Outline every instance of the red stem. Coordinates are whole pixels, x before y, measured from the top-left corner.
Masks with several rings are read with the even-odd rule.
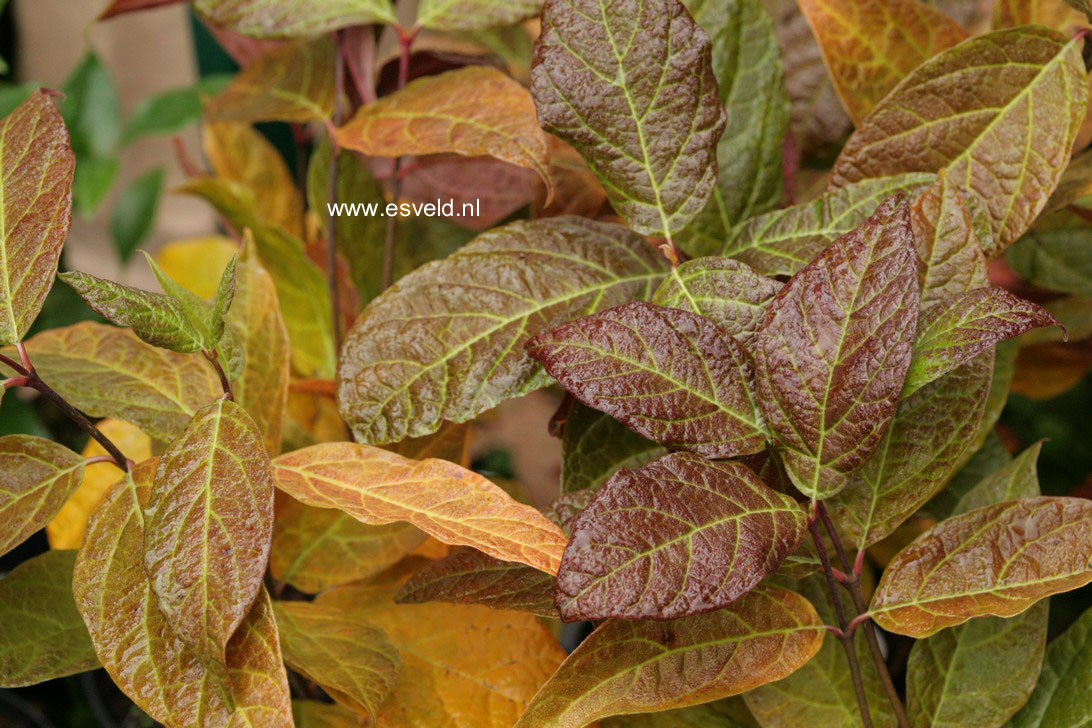
[[[387,288],[393,283],[395,255],[395,247],[397,227],[397,215],[391,215],[387,219],[384,253],[383,276],[383,289]],[[416,28],[406,31],[399,25],[396,29],[399,37],[400,51],[398,85],[398,90],[404,89],[408,82],[411,53],[412,46],[417,32]],[[400,156],[395,161],[393,173],[392,200],[397,205],[401,194],[402,180],[400,173],[403,160]]]

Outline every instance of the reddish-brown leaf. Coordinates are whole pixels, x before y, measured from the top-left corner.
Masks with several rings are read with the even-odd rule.
[[[809,497],[825,499],[846,486],[846,474],[857,468],[875,451],[893,417],[910,362],[919,302],[918,272],[908,205],[894,198],[885,202],[863,226],[836,241],[799,273],[774,297],[763,325],[755,339],[756,379],[759,399],[765,418],[781,445],[785,467],[796,486]]]
[[[183,2],[186,0],[113,0],[109,6],[105,9],[99,17],[99,20],[105,20],[123,14],[136,11],[154,8]]]
[[[83,457],[59,444],[42,438],[25,435],[9,435],[0,438],[0,555],[7,553],[50,522],[81,482],[85,469]]]
[[[568,621],[614,618],[635,619],[670,619],[722,609],[752,589],[798,547],[806,531],[806,515],[794,500],[767,487],[743,464],[736,462],[711,462],[689,453],[673,453],[635,470],[622,470],[609,480],[572,526],[572,537],[565,551],[557,581],[557,602],[562,618]]]

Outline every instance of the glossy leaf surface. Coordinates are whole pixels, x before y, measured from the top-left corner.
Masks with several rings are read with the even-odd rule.
[[[62,247],[71,223],[72,189],[75,160],[65,125],[49,93],[38,89],[0,123],[0,159],[4,172],[0,188],[0,198],[5,202],[0,208],[0,345],[14,344],[22,338],[36,318],[52,285]]]
[[[485,234],[444,260],[429,263],[401,280],[367,307],[345,339],[338,374],[338,398],[342,414],[360,441],[379,444],[435,432],[443,420],[465,422],[502,401],[544,386],[549,378],[522,349],[532,335],[566,319],[650,295],[663,273],[664,262],[640,237],[617,226],[563,216],[530,223],[517,222]]]
[[[726,116],[711,63],[712,49],[708,36],[699,28],[679,0],[609,2],[605,0],[547,0],[542,15],[543,32],[536,44],[531,89],[543,127],[576,147],[605,186],[610,202],[635,231],[648,234],[669,234],[680,229],[703,210],[717,182],[716,146],[726,126]]]
[[[415,461],[384,450],[354,443],[331,443],[307,448],[280,456],[273,462],[278,487],[305,504],[342,510],[361,521],[377,525],[405,520],[446,543],[473,546],[499,559],[518,561],[550,573],[556,573],[565,540],[559,529],[530,507],[518,503],[488,480],[453,463],[434,459]]]
[[[555,327],[536,336],[528,344],[528,352],[575,397],[587,405],[611,415],[637,433],[670,448],[689,450],[705,456],[717,458],[757,452],[765,448],[765,439],[753,395],[751,362],[737,342],[708,320],[694,314],[641,302],[634,302]]]
[[[623,470],[611,478],[572,525],[572,537],[565,551],[557,581],[557,604],[564,620],[635,619],[670,619],[724,608],[751,590],[801,544],[806,528],[805,512],[793,500],[767,487],[747,467],[737,462],[714,463],[688,453],[673,453],[635,470]]]
[[[563,493],[573,492],[585,489],[596,489],[621,467],[638,467],[666,453],[663,447],[636,434],[611,417],[579,403],[575,403],[566,423],[562,439],[563,459],[561,478],[561,489]]]
[[[0,438],[0,523],[3,527],[0,533],[0,555],[7,553],[51,521],[82,480],[85,469],[83,457],[59,444],[42,438],[26,435],[9,435]]]
[[[817,653],[824,635],[814,608],[801,596],[776,588],[762,587],[723,610],[666,622],[644,621],[608,621],[583,642],[539,692],[516,728],[580,728],[603,717],[694,705],[737,694],[788,675]]]
[[[1077,498],[1045,497],[1007,501],[949,518],[902,550],[888,566],[873,598],[870,610],[878,625],[897,633],[923,637],[978,616],[1014,616],[1050,594],[1073,589],[1092,580],[1092,502]]]
[[[273,478],[265,445],[255,423],[237,403],[221,399],[198,412],[184,432],[172,442],[160,459],[146,509],[145,566],[160,609],[184,642],[205,660],[224,663],[227,643],[249,611],[261,587],[271,539],[273,514]]]
[[[890,199],[859,229],[839,239],[792,279],[774,298],[755,342],[756,382],[762,412],[782,447],[783,462],[794,483],[806,495],[817,498],[832,496],[847,485],[846,474],[859,467],[878,448],[895,412],[910,358],[920,296],[908,205]]]

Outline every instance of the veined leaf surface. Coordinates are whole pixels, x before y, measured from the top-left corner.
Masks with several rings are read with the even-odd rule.
[[[0,633],[0,687],[9,688],[39,683],[96,668],[99,662],[72,595],[72,575],[76,552],[51,550],[22,563],[0,579],[0,617],[5,627]]]
[[[669,236],[702,212],[717,183],[716,146],[728,122],[711,63],[713,49],[705,32],[697,25],[679,0],[546,0],[542,17],[542,34],[536,43],[531,88],[543,127],[576,147],[602,182],[613,206],[636,232]]]
[[[430,263],[410,274],[369,304],[345,339],[338,371],[338,399],[341,411],[359,441],[380,444],[435,432],[443,421],[464,422],[505,400],[544,386],[549,380],[539,365],[522,351],[530,336],[566,319],[651,295],[667,265],[640,237],[620,227],[572,217],[561,217],[528,223],[517,222],[485,234],[446,259]]]
[[[565,551],[557,581],[557,604],[564,620],[635,619],[670,619],[724,608],[751,590],[800,545],[806,530],[806,515],[794,500],[767,487],[741,462],[710,462],[690,453],[673,453],[635,470],[622,470],[609,480],[572,525],[572,537]]]
[[[652,303],[695,313],[711,320],[727,333],[742,343],[748,342],[757,330],[765,314],[767,304],[782,286],[779,282],[754,273],[747,265],[739,261],[720,257],[708,257],[688,261],[672,270],[653,296]]]
[[[153,719],[170,726],[190,726],[203,720],[209,726],[290,728],[292,724],[289,690],[280,652],[271,602],[264,589],[227,646],[227,687],[236,703],[233,715],[214,676],[196,654],[184,646],[158,606],[142,561],[144,530],[143,506],[146,502],[157,464],[154,459],[140,464],[111,490],[90,519],[85,544],[77,557],[73,580],[75,599],[102,664],[118,686]]]
[[[195,7],[200,14],[212,21],[216,26],[255,38],[290,38],[319,35],[328,31],[359,24],[397,22],[391,0],[311,0],[306,3],[286,6],[277,0],[195,0]]]
[[[286,664],[318,684],[338,702],[368,717],[374,722],[380,706],[390,693],[401,670],[401,660],[395,647],[389,643],[383,631],[349,614],[312,603],[295,601],[274,603],[274,610]]]
[[[1086,724],[1092,715],[1092,705],[1089,701],[1087,687],[1092,677],[1092,609],[1088,609],[1062,634],[1048,645],[1039,679],[1028,701],[1007,725],[1013,728],[1075,728]]]
[[[741,693],[789,674],[809,660],[819,650],[824,633],[820,621],[809,601],[796,594],[773,587],[760,587],[727,608],[715,612],[669,621],[607,621],[581,644],[543,687],[514,728],[579,728],[606,716],[663,710],[698,704]]]
[[[501,560],[518,561],[550,573],[556,573],[566,540],[560,530],[529,506],[519,504],[498,487],[481,476],[452,463],[434,459],[415,461],[378,448],[352,443],[328,443],[280,455],[273,463],[277,486],[305,504],[327,508],[337,508],[368,524],[379,525],[400,521],[409,522],[445,543],[473,546]]]
[[[877,624],[890,631],[925,638],[945,627],[957,625],[977,616],[992,615],[1006,617],[1016,615],[1046,596],[1079,587],[1092,580],[1092,502],[1079,498],[1041,497],[1008,501],[951,517],[907,546],[890,562],[872,600],[870,611]]]
[[[184,432],[172,442],[160,460],[148,501],[144,539],[145,565],[158,606],[182,640],[204,660],[224,663],[227,643],[250,610],[261,588],[271,540],[273,513],[273,479],[268,456],[258,427],[241,406],[229,400],[220,400],[199,411]]]
[[[82,480],[85,468],[83,457],[63,446],[43,438],[26,435],[9,435],[0,438],[0,555],[5,554],[50,522]]]
[[[326,121],[332,114],[336,92],[334,86],[334,68],[337,50],[329,38],[319,38],[312,41],[299,41],[272,50],[242,70],[227,87],[206,104],[205,115],[211,121],[255,122],[264,121],[279,121],[303,123],[314,121]],[[208,0],[198,0],[198,10],[202,2],[212,4]]]
[[[945,174],[940,174],[934,183],[922,191],[915,200],[911,212],[911,220],[921,271],[921,308],[923,312],[937,304],[948,303],[974,289],[989,286],[986,263],[970,212],[961,192],[950,182]]]
[[[485,28],[510,25],[530,18],[538,14],[543,4],[542,0],[423,0],[418,8],[417,23],[426,28],[445,31],[467,31]]]
[[[893,199],[883,204],[863,226],[839,239],[799,273],[774,298],[754,343],[758,397],[766,422],[783,447],[782,456],[788,474],[804,494],[814,498],[829,498],[847,485],[847,474],[861,466],[879,445],[894,415],[910,360],[920,295],[908,204]]]
[[[954,506],[951,515],[957,515],[996,503],[1023,497],[1032,497],[1041,495],[1037,473],[1037,460],[1043,443],[1040,441],[1028,447],[1018,456],[984,477],[962,495]]]
[[[62,247],[71,223],[72,189],[75,160],[65,125],[49,93],[38,89],[0,123],[0,161],[5,172],[0,187],[0,338],[0,346],[14,344],[22,339],[36,318],[52,285]]]
[[[1081,57],[1080,38],[1070,39],[1054,31],[1033,25],[981,35],[938,55],[917,68],[890,93],[847,142],[835,166],[832,184],[842,186],[865,179],[909,172],[945,172],[964,194],[975,197],[989,216],[997,244],[984,252],[992,258],[1017,239],[1039,214],[1069,161],[1072,146],[1088,104],[1088,82]],[[961,94],[956,91],[972,86],[985,91],[981,94]],[[1018,150],[1020,154],[996,155],[999,149]]]
[[[1032,24],[1042,25],[1064,31],[1076,24],[1086,24],[1089,18],[1078,9],[1082,4],[1083,0],[1021,0],[997,0],[993,10],[992,27],[1001,28]]]
[[[855,122],[859,124],[876,104],[909,73],[936,54],[966,39],[967,32],[940,11],[916,0],[801,0],[800,6],[817,36],[827,65],[841,100]]]
[[[585,317],[540,333],[528,343],[528,352],[575,397],[589,406],[609,414],[639,434],[670,448],[689,450],[708,457],[720,458],[762,451],[766,442],[753,393],[751,361],[739,344],[710,321],[692,313],[638,301]]]
[[[575,403],[566,423],[562,439],[563,458],[561,478],[561,491],[566,493],[587,489],[595,490],[621,467],[638,467],[666,453],[664,447],[642,437],[624,426],[612,417],[579,403]]]

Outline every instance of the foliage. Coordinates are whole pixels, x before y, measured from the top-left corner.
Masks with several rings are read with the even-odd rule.
[[[997,425],[1012,383],[1061,376],[1061,392],[1090,368],[1092,200],[1086,2],[997,3],[990,30],[965,25],[957,3],[910,0],[422,0],[412,20],[386,0],[193,0],[194,11],[244,65],[236,76],[146,100],[124,124],[107,69],[90,53],[65,85],[65,96],[25,88],[0,126],[0,370],[4,387],[34,394],[93,438],[81,453],[37,429],[0,437],[0,552],[7,553],[45,527],[53,549],[24,561],[0,580],[0,686],[16,688],[101,667],[140,711],[166,726],[353,726],[488,728],[691,726],[1079,726],[1092,717],[1089,608],[1054,625],[1051,605],[1092,581],[1092,500],[1039,487],[1040,442],[1011,459]],[[146,135],[171,132],[201,115],[208,170],[186,162],[184,193],[203,199],[222,215],[226,236],[174,243],[146,259],[162,291],[143,290],[58,266],[73,208],[92,213],[112,182],[121,146]],[[541,509],[521,500],[519,486],[470,461],[471,435],[503,403],[556,384],[565,394],[549,425],[563,452],[556,501]],[[153,170],[123,192],[111,224],[122,261],[137,249],[152,224],[164,174]],[[51,327],[43,306],[58,277],[104,319]],[[292,123],[298,147],[296,176],[255,123]],[[595,629],[566,656],[557,624],[584,621]],[[103,19],[181,0],[114,0]],[[472,216],[429,201],[482,198]],[[375,205],[373,213],[348,214],[340,203]],[[24,404],[8,393],[3,416]]]

